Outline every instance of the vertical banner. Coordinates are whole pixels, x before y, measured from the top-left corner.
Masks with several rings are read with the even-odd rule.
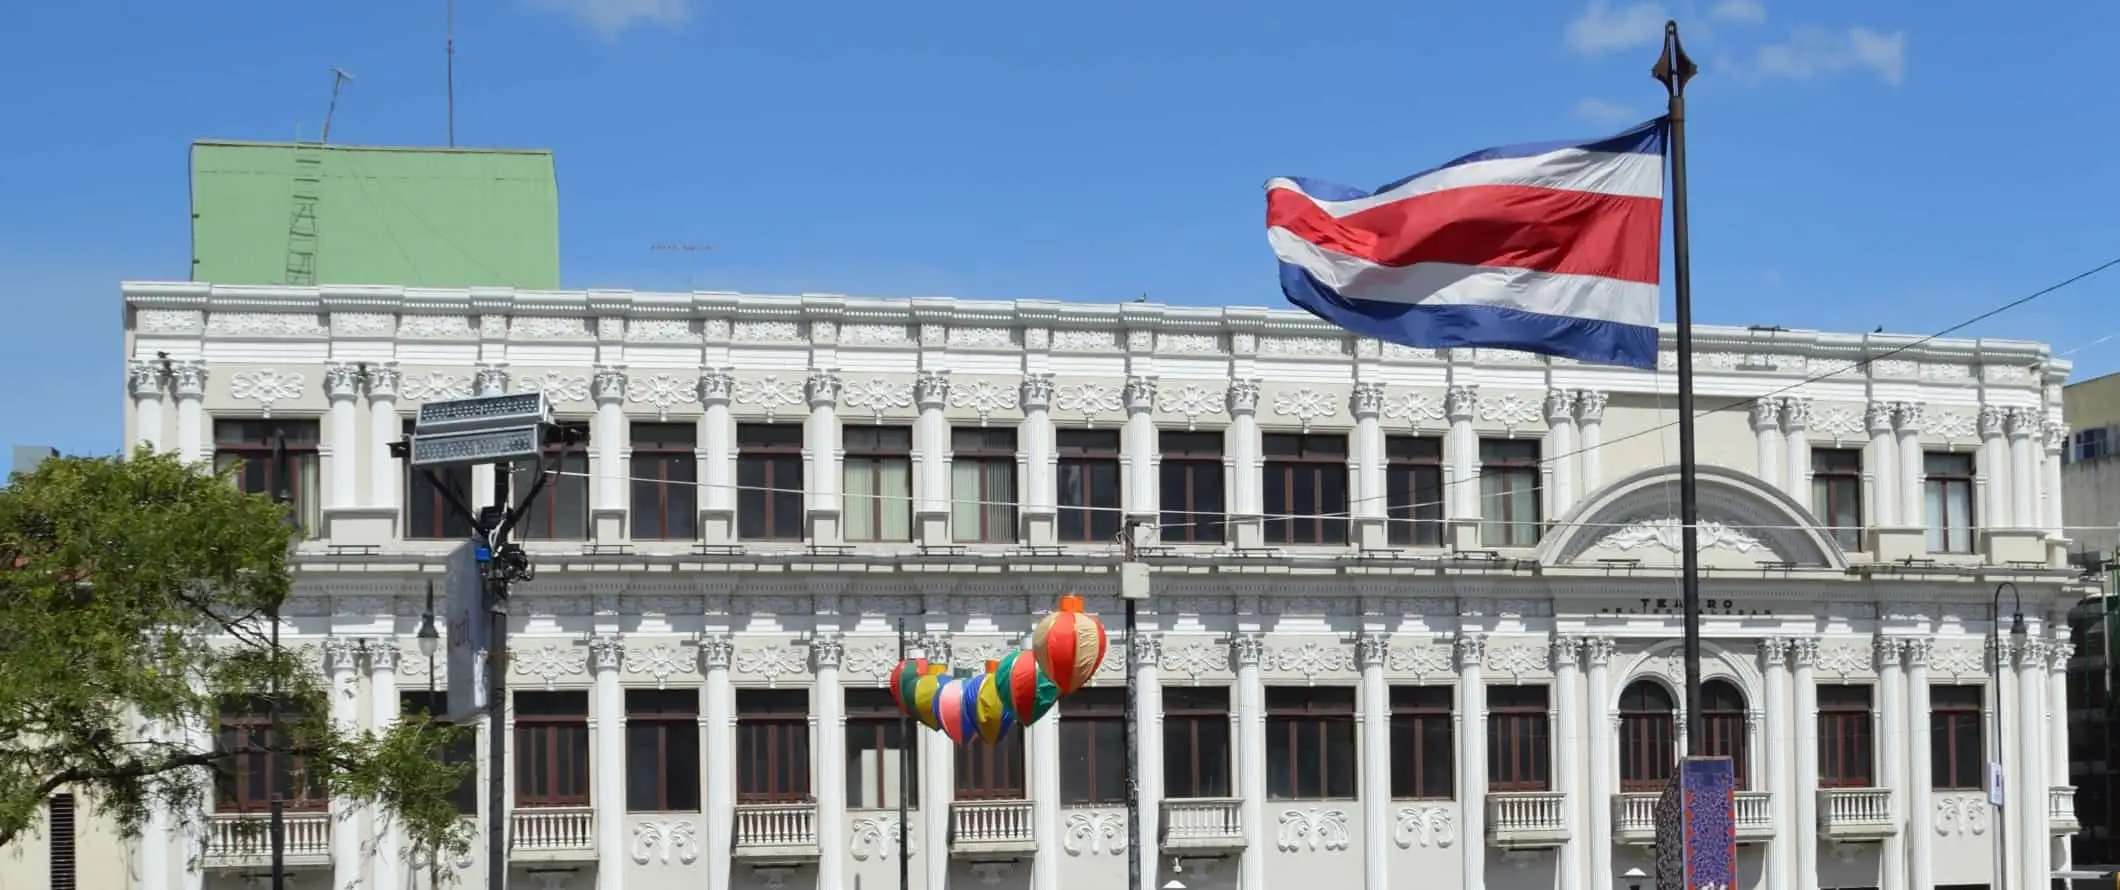
[[[1729,890],[1737,885],[1736,862],[1734,762],[1725,757],[1690,757],[1679,760],[1678,772],[1659,802],[1657,842],[1657,884],[1660,890]]]

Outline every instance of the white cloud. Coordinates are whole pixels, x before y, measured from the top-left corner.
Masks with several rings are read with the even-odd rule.
[[[679,28],[692,16],[691,0],[528,0],[535,7],[561,13],[578,19],[607,40],[615,40],[637,25],[654,25],[669,29]]]
[[[1888,84],[1897,85],[1903,81],[1906,63],[1906,36],[1904,31],[1882,32],[1855,25],[1839,32],[1816,27],[1799,28],[1788,40],[1758,48],[1752,57],[1749,73],[1756,77],[1802,80],[1853,70],[1868,70]]]
[[[1591,0],[1589,6],[1565,28],[1565,39],[1568,46],[1581,54],[1594,55],[1616,50],[1655,44],[1661,39],[1663,27],[1668,18],[1664,7],[1653,0],[1642,0],[1614,9],[1607,0]]]
[[[1596,98],[1587,98],[1580,101],[1574,109],[1575,116],[1588,122],[1602,126],[1614,126],[1634,122],[1636,117],[1636,112],[1628,107]]]
[[[1766,8],[1757,0],[1720,0],[1710,10],[1710,16],[1715,19],[1736,24],[1755,25],[1763,23],[1766,19]]]

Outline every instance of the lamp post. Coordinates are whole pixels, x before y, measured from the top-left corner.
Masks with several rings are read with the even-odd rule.
[[[2002,647],[2001,604],[2004,591],[2008,591],[2014,600],[2009,633],[2012,651],[2020,650],[2027,643],[2028,631],[2024,618],[2021,592],[2014,583],[2005,581],[1997,585],[1992,597],[1990,630],[1991,686],[1995,698],[1994,717],[1989,728],[1988,743],[1992,752],[1988,768],[1988,794],[1995,831],[1993,856],[1994,887],[2008,887],[2008,865],[2006,861],[2008,826],[2004,811],[2005,773],[2002,755],[2004,733],[2002,723],[2006,717],[2001,706],[2001,686],[2006,669],[2006,652]]]
[[[276,599],[268,610],[270,647],[274,667],[269,682],[267,705],[268,760],[265,778],[269,803],[269,821],[270,881],[272,890],[286,890],[285,851],[285,792],[279,774],[287,762],[280,724],[281,710],[279,673],[281,669],[281,605]],[[301,530],[291,490],[291,464],[284,427],[275,426],[271,434],[272,471],[275,501],[287,511],[286,518],[290,527],[290,550],[299,538]]]
[[[435,660],[440,644],[440,637],[436,623],[433,580],[426,581],[426,603],[416,635],[418,650],[427,662],[427,700],[430,719],[436,709],[436,697]],[[439,886],[439,848],[429,850],[429,889],[436,890]]]

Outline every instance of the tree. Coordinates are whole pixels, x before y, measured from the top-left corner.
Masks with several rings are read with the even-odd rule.
[[[328,795],[382,808],[420,848],[462,852],[468,844],[448,795],[467,770],[435,755],[457,730],[410,717],[384,732],[352,731],[332,726],[321,665],[297,650],[272,646],[270,628],[291,590],[289,514],[269,497],[240,492],[227,473],[207,474],[170,456],[140,452],[128,458],[65,458],[46,461],[0,490],[0,847],[36,825],[42,805],[56,792],[70,791],[132,833],[158,808],[195,814],[239,755],[273,752],[306,764],[304,782]],[[223,702],[255,696],[278,688],[282,733],[256,747],[199,751],[186,738],[211,732]]]

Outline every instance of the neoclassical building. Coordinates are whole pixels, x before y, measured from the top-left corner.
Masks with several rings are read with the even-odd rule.
[[[1349,336],[1298,313],[1263,309],[799,296],[126,283],[127,439],[207,464],[243,461],[243,485],[293,491],[305,531],[290,632],[335,683],[334,718],[367,727],[433,707],[444,670],[414,645],[440,559],[465,531],[434,485],[489,501],[491,473],[408,474],[388,452],[422,401],[534,389],[547,393],[581,445],[554,445],[561,472],[520,528],[538,575],[518,588],[508,681],[514,884],[556,890],[895,888],[904,853],[914,888],[1123,886],[1128,856],[1139,857],[1148,885],[1269,890],[1304,885],[1605,890],[1652,866],[1654,799],[1688,740],[1680,705],[1674,356],[1649,373],[1487,350],[1416,351]],[[1702,745],[1737,761],[1741,878],[1757,890],[2041,886],[2075,829],[2065,714],[2066,610],[2078,597],[2060,522],[2060,388],[2069,368],[2035,343],[1705,328],[1698,331],[1706,655]],[[1081,592],[1111,628],[1114,648],[1094,682],[1037,725],[997,745],[903,736],[883,682],[902,648],[972,669],[1013,649],[1062,592]],[[140,838],[96,841],[141,890],[220,890],[258,879],[262,782],[233,781],[203,814],[167,813]],[[429,864],[373,812],[296,795],[290,839],[297,888],[425,888],[436,875],[479,883],[484,854]],[[1115,535],[1129,518],[1145,522],[1153,591],[1131,640],[1121,634]],[[1128,843],[1122,726],[1139,728],[1140,842]],[[1997,590],[2028,633],[1991,644]],[[201,746],[256,719],[234,711],[190,732]],[[913,745],[909,820],[898,819],[902,748]],[[293,479],[272,479],[275,439],[293,453]],[[1138,709],[1123,707],[1126,658],[1138,665]],[[2004,806],[1988,803],[1987,763],[2000,759]],[[483,784],[462,790],[467,820],[479,813]]]

